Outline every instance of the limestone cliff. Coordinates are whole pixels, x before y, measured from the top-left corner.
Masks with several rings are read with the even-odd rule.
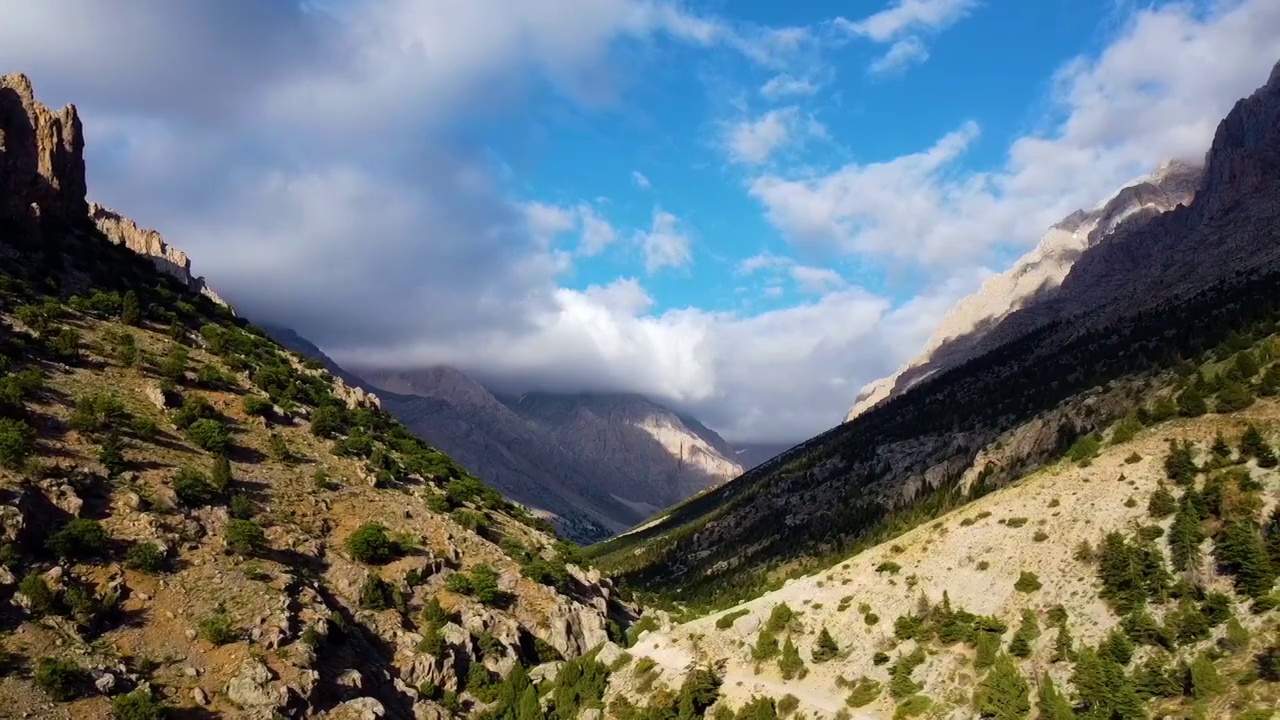
[[[85,203],[86,187],[84,159],[84,137],[80,119],[74,104],[55,112],[35,100],[32,84],[26,75],[15,73],[0,76],[0,215],[12,218],[74,220],[84,216],[87,211]]]

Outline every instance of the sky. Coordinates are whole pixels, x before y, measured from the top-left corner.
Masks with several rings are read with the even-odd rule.
[[[1270,0],[1171,2],[1116,0],[704,0],[117,0],[0,0],[0,70],[27,72],[45,104],[77,103],[86,127],[90,197],[162,232],[241,313],[259,322],[292,327],[344,364],[417,367],[449,363],[504,391],[634,391],[690,413],[732,441],[798,441],[839,423],[862,385],[883,376],[918,352],[949,306],[1032,247],[1049,226],[1080,207],[1091,207],[1168,159],[1201,160],[1218,122],[1236,100],[1262,84],[1280,55],[1280,3]]]

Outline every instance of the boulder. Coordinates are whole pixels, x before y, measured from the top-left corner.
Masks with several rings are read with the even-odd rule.
[[[376,699],[369,697],[362,697],[347,701],[333,708],[322,716],[331,720],[377,720],[387,714],[384,706]]]
[[[236,675],[228,684],[226,690],[227,698],[245,708],[255,710],[273,710],[284,707],[288,701],[288,690],[283,684],[272,682],[273,675],[267,666],[255,658],[249,658],[242,663]]]

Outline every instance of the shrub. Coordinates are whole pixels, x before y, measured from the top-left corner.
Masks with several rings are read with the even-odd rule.
[[[1163,483],[1160,483],[1149,499],[1148,506],[1149,515],[1154,518],[1163,518],[1173,515],[1177,509],[1177,505],[1176,500]]]
[[[879,573],[882,572],[886,572],[890,574],[896,574],[901,570],[901,566],[893,561],[888,561],[881,563],[876,567],[875,572]]]
[[[1043,530],[1037,530],[1032,537],[1035,542],[1042,542],[1047,541],[1050,537],[1048,533]]]
[[[266,537],[261,527],[255,521],[244,519],[233,519],[227,522],[225,532],[227,548],[234,554],[244,556],[256,556],[262,554],[267,547]]]
[[[190,467],[182,467],[177,470],[173,479],[172,486],[179,503],[184,506],[192,508],[215,504],[220,498],[219,494],[201,472]]]
[[[293,462],[293,456],[291,451],[283,437],[277,433],[273,432],[268,435],[268,455],[278,462],[289,464]]]
[[[1009,720],[1026,717],[1031,709],[1028,684],[1018,671],[1012,660],[1007,656],[1002,655],[996,661],[992,669],[980,683],[974,695],[974,707],[980,716]]]
[[[26,461],[35,451],[35,432],[25,421],[8,418],[0,418],[0,465],[12,469],[20,469]]]
[[[913,695],[921,690],[921,686],[911,679],[911,675],[917,667],[925,662],[926,658],[924,651],[921,647],[917,647],[911,654],[899,658],[890,671],[891,678],[889,687],[891,696],[900,699]]]
[[[226,493],[229,489],[233,481],[231,468],[229,460],[226,456],[219,455],[214,461],[211,470],[210,478],[212,486],[220,493]]]
[[[824,625],[820,632],[811,653],[812,660],[816,663],[822,663],[835,658],[839,653],[839,646]]]
[[[132,326],[137,326],[141,324],[142,316],[140,302],[137,293],[133,290],[129,290],[124,295],[120,307],[120,321],[124,324]]]
[[[1035,573],[1027,571],[1022,571],[1014,586],[1017,591],[1025,593],[1030,593],[1041,589],[1042,585]]]
[[[236,378],[212,363],[207,363],[202,365],[197,373],[197,381],[201,386],[212,389],[230,389],[236,387]]]
[[[37,661],[34,678],[37,686],[43,690],[55,701],[64,702],[76,699],[84,693],[88,678],[87,673],[72,661],[50,658],[42,658]]]
[[[783,679],[790,680],[798,676],[803,676],[805,671],[804,664],[789,634],[782,648],[778,664]]]
[[[1101,444],[1097,438],[1092,434],[1088,434],[1077,439],[1067,452],[1068,458],[1073,462],[1080,464],[1084,464],[1093,459],[1099,452]]]
[[[202,449],[215,454],[225,454],[231,446],[231,438],[226,426],[219,420],[208,418],[194,421],[187,429],[187,437],[196,445]]]
[[[157,574],[162,571],[166,560],[165,552],[159,546],[152,542],[142,541],[133,544],[127,552],[125,558],[125,566],[131,569],[150,574]]]
[[[741,609],[724,614],[717,619],[715,625],[719,630],[726,630],[732,627],[735,621],[739,618],[749,614],[748,609]]]
[[[112,713],[115,720],[163,720],[168,716],[164,703],[158,700],[147,690],[139,689],[124,695],[118,696],[112,700]]]
[[[172,418],[175,426],[184,430],[190,427],[199,420],[206,419],[217,420],[220,416],[218,412],[206,398],[200,395],[191,394],[184,397],[182,405]]]
[[[313,435],[324,438],[331,437],[343,430],[343,420],[341,411],[333,405],[324,405],[315,409],[311,417],[311,424],[310,428]]]
[[[107,471],[108,476],[113,478],[121,474],[128,467],[123,452],[124,444],[119,434],[112,430],[103,441],[99,448],[97,455],[99,461]]]
[[[798,709],[800,702],[798,698],[793,695],[787,694],[776,703],[776,710],[778,717],[786,717],[792,714]]]
[[[242,494],[236,494],[231,497],[228,508],[230,517],[242,520],[251,520],[256,510],[251,499]]]
[[[869,704],[879,697],[882,687],[880,682],[864,676],[855,682],[849,695],[846,699],[846,704],[852,707],[862,707]]]
[[[1014,517],[1006,520],[1005,525],[1011,528],[1020,528],[1026,525],[1028,518],[1022,517]]]
[[[250,416],[261,417],[269,417],[273,411],[273,403],[267,398],[256,395],[246,395],[242,401],[242,407],[245,413]]]
[[[83,518],[74,518],[47,539],[46,547],[58,557],[68,559],[84,559],[104,554],[108,548],[109,538],[99,522],[95,520]]]
[[[388,536],[385,526],[375,522],[370,522],[362,525],[346,539],[345,544],[348,551],[357,561],[373,565],[385,564],[394,558],[397,553],[397,549]]]
[[[395,606],[392,586],[384,580],[376,575],[369,575],[361,589],[359,603],[361,608],[378,611],[388,609]]]
[[[188,353],[185,347],[175,344],[158,364],[157,370],[162,377],[178,384],[182,383],[185,378],[188,360]]]
[[[1142,461],[1143,457],[1137,452],[1133,452],[1125,458],[1124,461],[1127,464],[1135,464]]]
[[[238,638],[238,633],[234,628],[228,615],[220,609],[217,613],[199,622],[198,633],[200,638],[216,646],[221,646],[235,642]]]
[[[20,584],[18,590],[27,600],[32,614],[37,617],[52,614],[56,609],[56,597],[40,573],[31,570],[24,578]]]

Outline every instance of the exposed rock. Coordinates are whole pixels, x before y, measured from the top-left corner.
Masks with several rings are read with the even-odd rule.
[[[596,656],[597,661],[609,668],[623,655],[624,651],[616,644],[610,641],[606,641],[600,647]]]
[[[104,672],[100,671],[95,674],[94,681],[95,688],[102,694],[107,695],[111,694],[116,685],[116,677],[109,672]]]
[[[1111,199],[1089,211],[1077,211],[1049,229],[1037,246],[1004,272],[988,278],[977,292],[963,299],[948,311],[920,354],[890,376],[865,385],[844,421],[849,421],[890,397],[899,395],[919,383],[982,354],[1038,326],[1037,322],[1021,322],[1018,311],[1046,302],[1057,293],[1078,259],[1090,249],[1110,241],[1123,227],[1191,202],[1201,173],[1201,168],[1171,161],[1140,182],[1122,189]]]
[[[335,707],[323,716],[332,720],[376,720],[384,716],[386,711],[383,705],[375,699],[370,697],[363,697],[347,701]]]
[[[228,304],[206,285],[204,278],[192,275],[190,259],[184,252],[168,244],[157,231],[140,227],[132,220],[96,203],[90,203],[88,207],[89,216],[100,232],[112,242],[123,246],[151,260],[157,270],[174,278],[192,290],[202,294],[219,304],[229,308]]]
[[[78,517],[85,502],[77,494],[74,488],[67,484],[61,484],[49,490],[47,494],[52,504],[73,517]]]
[[[288,700],[288,689],[282,684],[272,682],[273,676],[270,670],[260,661],[254,658],[249,658],[244,661],[235,677],[229,682],[226,691],[227,697],[238,705],[255,710],[271,710],[284,707]]]
[[[161,410],[165,410],[173,406],[171,399],[167,393],[157,384],[149,383],[144,388],[145,397],[155,406]]]
[[[550,682],[554,682],[558,676],[560,670],[564,664],[562,661],[553,661],[536,666],[529,671],[530,680],[536,684]]]
[[[209,703],[209,699],[205,691],[199,687],[192,688],[191,695],[192,699],[198,706],[204,706]]]
[[[83,131],[76,107],[70,104],[56,113],[35,100],[32,84],[24,74],[0,75],[0,215],[19,217],[43,216],[67,221],[84,217],[87,213]]]

